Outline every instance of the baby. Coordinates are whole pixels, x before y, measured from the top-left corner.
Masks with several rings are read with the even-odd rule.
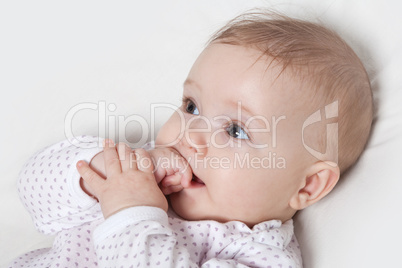
[[[65,141],[44,149],[29,160],[20,175],[19,190],[23,202],[31,214],[38,229],[45,234],[57,234],[53,247],[30,252],[13,261],[11,267],[273,267],[302,267],[300,250],[293,232],[293,217],[296,212],[319,201],[333,189],[342,173],[355,163],[363,150],[369,135],[372,119],[372,95],[366,71],[355,53],[338,35],[319,25],[278,15],[248,13],[236,18],[216,33],[196,61],[184,83],[183,104],[160,129],[153,148],[131,150],[125,143],[116,145],[110,140],[104,140],[104,150],[93,145],[97,143],[96,137],[82,137],[72,142]]]

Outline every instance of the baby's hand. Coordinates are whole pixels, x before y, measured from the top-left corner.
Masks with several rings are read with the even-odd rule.
[[[155,168],[154,173],[156,180],[164,194],[168,195],[175,192],[181,191],[185,187],[189,186],[192,179],[192,172],[191,168],[188,163],[177,151],[172,148],[167,147],[150,150],[149,152],[153,160]]]
[[[167,200],[158,186],[153,173],[153,166],[152,161],[148,153],[143,149],[138,149],[133,152],[126,144],[119,144],[117,150],[111,140],[105,140],[104,145],[104,160],[106,172],[106,180],[100,176],[84,161],[79,161],[77,164],[78,171],[91,190],[91,191],[99,201],[105,218],[107,218],[113,214],[125,208],[137,206],[151,206],[158,207],[166,211],[168,207]]]

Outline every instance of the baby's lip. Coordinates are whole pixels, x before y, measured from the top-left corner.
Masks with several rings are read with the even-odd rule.
[[[188,162],[187,163],[191,169],[193,175],[190,182],[189,186],[205,186],[205,185],[204,181],[199,178],[201,177],[198,177],[195,170],[191,165],[190,161]]]
[[[198,177],[193,173],[192,181],[196,183],[205,185],[205,183]]]
[[[191,169],[192,173],[192,177],[190,183],[189,181],[189,186],[192,187],[196,187],[205,186],[205,184],[203,180],[198,176],[197,177],[196,171],[192,166],[190,161],[186,163],[188,164],[188,165]]]
[[[189,162],[187,163],[191,169],[192,173],[192,177],[188,184],[188,187],[198,187],[205,186],[205,184],[203,180],[198,176],[197,176],[196,172],[191,165],[191,163]],[[185,188],[187,188],[186,186]]]
[[[199,188],[206,187],[205,183],[197,176],[193,173],[193,175],[192,179],[189,184],[189,188]]]

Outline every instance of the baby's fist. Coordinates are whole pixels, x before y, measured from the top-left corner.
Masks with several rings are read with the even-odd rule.
[[[168,147],[161,147],[148,151],[154,163],[154,173],[156,180],[164,194],[168,195],[172,193],[181,191],[183,188],[188,187],[191,181],[192,177],[192,172],[191,168],[185,158],[178,153],[175,149]]]

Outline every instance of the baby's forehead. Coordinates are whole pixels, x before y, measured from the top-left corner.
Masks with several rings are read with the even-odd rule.
[[[236,103],[241,102],[252,110],[267,110],[259,108],[270,108],[282,113],[288,112],[288,109],[295,110],[301,102],[308,98],[308,87],[304,89],[307,79],[300,79],[291,67],[284,68],[282,62],[266,55],[256,48],[218,43],[213,43],[204,49],[194,65],[185,83],[190,84],[198,84],[198,88],[201,88],[201,92],[207,94],[210,102],[221,102]],[[254,115],[265,115],[259,111]]]
[[[225,44],[223,43],[215,42],[208,45],[201,54],[205,54],[216,59],[209,62],[214,65],[218,62],[229,62],[233,67],[238,66],[241,71],[245,72],[252,72],[260,75],[260,79],[264,79],[265,82],[270,82],[271,84],[278,83],[282,83],[289,80],[301,84],[305,84],[311,80],[312,72],[314,68],[310,66],[298,64],[294,64],[290,61],[281,57],[274,57],[268,54],[264,51],[255,46],[249,46]]]
[[[212,43],[205,48],[199,56],[190,73],[189,78],[191,74],[198,71],[206,71],[199,67],[201,66],[210,70],[212,69],[217,75],[224,72],[231,73],[233,80],[240,79],[247,79],[253,76],[251,79],[260,80],[260,83],[267,82],[271,84],[283,82],[283,78],[286,77],[286,80],[299,80],[296,74],[301,74],[293,66],[289,66],[280,59],[267,55],[262,51],[254,47],[219,43]],[[222,77],[223,80],[228,77]]]

